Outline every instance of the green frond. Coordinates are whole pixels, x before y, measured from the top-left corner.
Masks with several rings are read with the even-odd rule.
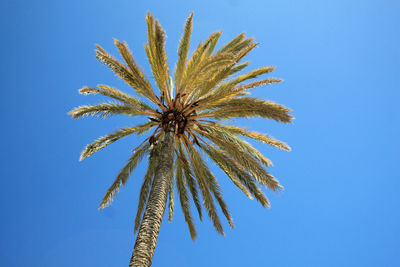
[[[208,211],[208,215],[212,220],[214,226],[218,233],[224,235],[224,232],[215,208],[212,197],[209,190],[207,182],[206,183],[207,175],[204,169],[200,164],[201,160],[200,156],[191,143],[186,140],[184,142],[194,172],[201,192],[203,196],[203,201],[205,206]]]
[[[225,131],[235,135],[240,135],[245,136],[272,146],[286,151],[290,151],[291,149],[287,144],[274,138],[255,131],[250,131],[244,128],[233,126],[226,125],[215,123],[214,126],[224,130]]]
[[[118,140],[129,135],[134,133],[138,134],[142,134],[148,131],[157,124],[155,122],[149,121],[144,124],[133,127],[128,127],[122,128],[108,135],[101,137],[94,142],[90,144],[88,144],[82,152],[80,157],[80,161],[90,156],[94,153],[100,150]]]
[[[138,146],[135,150],[133,155],[128,159],[128,163],[124,166],[118,175],[113,183],[107,191],[98,209],[102,209],[110,205],[110,204],[114,197],[116,193],[118,193],[120,186],[125,184],[131,173],[135,168],[140,160],[148,153],[149,144],[148,142],[144,142],[144,143]]]
[[[205,142],[203,143],[202,148],[211,159],[221,168],[234,183],[237,187],[238,186],[251,200],[253,195],[255,199],[261,203],[263,207],[269,207],[269,201],[263,193],[258,187],[255,183],[253,178],[245,171],[233,160],[221,150],[217,149]]]
[[[124,114],[130,116],[141,115],[145,114],[143,112],[135,108],[130,105],[124,104],[114,103],[103,103],[95,105],[87,106],[80,106],[67,113],[74,119],[81,117],[90,116],[105,118],[114,115],[120,114]]]
[[[79,90],[79,93],[86,95],[87,94],[99,94],[110,97],[114,99],[118,100],[126,104],[131,105],[136,108],[153,111],[153,109],[148,105],[139,99],[136,98],[119,90],[106,85],[97,85],[98,88],[84,87]]]
[[[197,187],[193,172],[192,172],[191,168],[184,151],[182,148],[181,144],[178,140],[176,143],[177,145],[179,154],[178,155],[178,160],[179,160],[184,172],[184,176],[186,183],[188,186],[192,196],[193,202],[194,202],[199,216],[201,222],[202,220],[202,211],[200,203],[200,199],[198,195]]]
[[[191,214],[190,210],[189,199],[186,187],[184,181],[182,167],[181,162],[178,158],[176,165],[177,163],[176,174],[176,182],[181,206],[185,219],[186,222],[188,226],[192,241],[193,240],[195,239],[197,235],[193,220]]]
[[[141,223],[144,210],[148,200],[150,189],[151,191],[151,185],[153,181],[155,170],[157,166],[159,155],[160,146],[157,146],[152,149],[151,150],[149,158],[149,163],[148,168],[144,177],[141,189],[139,194],[139,198],[137,212],[135,219],[134,233],[136,233],[139,228]]]
[[[257,98],[245,97],[240,97],[226,100],[226,101],[213,106],[214,111],[207,113],[201,114],[201,117],[208,117],[216,119],[227,119],[237,117],[252,117],[256,116],[258,117],[272,119],[278,122],[292,123],[290,122],[294,117],[290,114],[291,110],[282,105],[269,101],[262,100]]]
[[[189,51],[191,35],[192,31],[192,23],[193,13],[191,13],[188,18],[185,25],[184,32],[182,36],[180,41],[180,45],[178,51],[178,61],[176,66],[175,77],[175,84],[176,88],[180,88],[180,84],[186,64],[188,52]]]

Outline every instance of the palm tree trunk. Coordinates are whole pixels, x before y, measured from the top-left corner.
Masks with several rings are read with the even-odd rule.
[[[169,187],[173,169],[173,165],[175,125],[171,122],[166,130],[164,139],[161,145],[161,147],[158,166],[156,170],[149,197],[134,248],[129,266],[132,267],[147,267],[151,266],[153,255],[166,205]]]

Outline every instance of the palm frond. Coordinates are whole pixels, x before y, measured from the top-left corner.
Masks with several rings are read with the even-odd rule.
[[[204,84],[199,88],[199,92],[197,94],[197,98],[201,104],[208,102],[210,97],[211,99],[214,94],[214,90],[211,90],[214,88],[221,82],[227,78],[238,70],[235,66],[242,58],[254,48],[258,44],[255,44],[250,41],[249,45],[242,48],[238,51],[234,51],[229,54],[233,55],[232,63],[222,66],[216,70],[213,76],[208,78]],[[247,65],[246,64],[239,67],[239,70]],[[216,52],[216,56],[221,54],[221,52],[217,53]],[[230,51],[229,49],[226,51]]]
[[[239,55],[241,52],[245,51],[248,47],[254,45],[258,45],[254,43],[254,39],[252,38],[248,38],[239,43],[230,49],[228,50],[231,52]]]
[[[223,163],[226,156],[222,152],[217,150],[217,149],[210,147],[205,141],[204,143],[201,147],[204,152],[220,167],[231,180],[248,198],[253,199],[253,198],[249,192],[246,188],[237,177],[232,169],[233,169],[233,166],[231,166],[224,164]]]
[[[245,33],[242,33],[240,34],[229,42],[216,52],[217,54],[222,53],[229,51],[232,47],[234,47],[242,42],[245,38]]]
[[[103,209],[105,207],[109,206],[115,195],[118,192],[121,185],[125,185],[127,180],[132,172],[135,168],[140,160],[149,152],[149,148],[150,144],[148,142],[144,142],[144,143],[140,145],[134,150],[134,154],[128,159],[128,163],[124,166],[118,175],[113,183],[107,191],[100,205],[99,209]]]
[[[254,42],[253,38],[245,38],[245,34],[243,33],[242,33],[228,43],[215,53],[217,54],[224,53],[231,53],[235,54],[237,58],[237,62],[238,62],[253,49],[259,44]]]
[[[256,200],[260,202],[263,207],[269,207],[269,201],[263,193],[258,187],[255,183],[253,178],[233,160],[221,150],[217,149],[205,142],[204,141],[201,147],[212,160],[221,168],[234,183],[237,186],[251,199],[252,199],[251,195],[255,197]],[[249,193],[250,190],[251,196]]]
[[[106,52],[100,45],[96,45],[97,48],[96,53],[96,58],[102,63],[110,68],[116,75],[122,79],[128,84],[135,89],[136,92],[140,95],[148,98],[154,103],[158,105],[159,104],[155,96],[152,88],[149,82],[142,73],[133,73],[127,69],[125,65]]]
[[[212,131],[212,129],[207,129],[209,132],[202,131],[194,128],[194,130],[211,141],[215,144],[228,155],[234,159],[240,166],[248,171],[256,180],[260,184],[268,186],[271,190],[276,191],[281,188],[283,188],[279,183],[279,181],[266,171],[259,163],[249,152],[255,150],[242,145],[244,143],[235,142],[235,138],[230,137],[217,131]],[[264,164],[268,164],[268,162],[264,162]],[[256,154],[255,156],[260,156]]]
[[[242,58],[246,56],[249,53],[256,47],[257,47],[259,43],[253,43],[251,39],[248,43],[246,41],[246,45],[242,46],[240,46],[240,49],[235,50],[236,56],[236,62],[240,62]]]
[[[94,153],[100,150],[118,140],[129,135],[134,133],[138,134],[142,134],[148,131],[157,124],[155,122],[150,121],[140,125],[132,127],[128,127],[122,128],[108,135],[101,137],[94,142],[90,144],[88,144],[82,152],[80,157],[80,161],[90,156]]]
[[[218,32],[217,32],[215,36],[212,38],[208,47],[205,55],[206,57],[210,57],[212,54],[215,48],[220,36],[221,36],[222,32],[222,31]]]
[[[96,58],[102,63],[110,68],[115,74],[126,82],[130,85],[135,88],[137,87],[140,88],[138,85],[138,81],[135,80],[133,76],[123,63],[120,62],[112,56],[103,48],[99,45],[96,45],[97,49],[98,50],[95,50],[96,54]]]
[[[242,92],[243,92],[246,90],[250,89],[264,85],[278,83],[282,82],[284,80],[277,78],[269,78],[265,79],[253,82],[250,83],[237,86],[233,91],[237,93]]]
[[[180,41],[180,45],[178,51],[178,61],[176,66],[175,77],[175,84],[178,93],[178,91],[180,87],[180,84],[186,64],[188,52],[189,51],[190,41],[192,30],[192,23],[193,13],[191,13],[186,21],[183,35],[182,36]]]
[[[118,100],[126,104],[131,105],[136,108],[154,112],[154,110],[148,105],[139,99],[134,97],[119,90],[106,85],[97,85],[98,88],[84,87],[79,90],[79,93],[86,95],[87,94],[99,94],[110,97],[114,99]]]
[[[254,70],[246,74],[238,76],[237,78],[230,80],[225,83],[221,85],[216,89],[214,90],[212,96],[207,100],[213,102],[217,100],[222,100],[222,101],[232,95],[232,88],[233,88],[238,84],[244,81],[251,79],[253,79],[263,74],[269,73],[273,71],[275,67],[270,66],[266,67],[265,67]],[[237,94],[233,94],[232,96],[236,95]]]
[[[219,83],[228,77],[231,70],[235,64],[235,62],[233,62],[226,66],[217,69],[213,75],[213,76],[208,79],[205,80],[203,85],[199,88],[199,90],[197,94],[197,99],[204,100],[204,99],[200,97],[205,96],[206,96],[213,93],[212,89],[216,87]],[[208,101],[203,101],[200,103],[205,103]],[[207,99],[207,97],[204,98]]]
[[[275,103],[271,101],[267,101],[256,98],[246,97],[237,98],[229,99],[222,103],[212,106],[213,111],[203,113],[198,115],[197,118],[205,117],[217,119],[226,119],[238,117],[252,117],[256,116],[258,117],[272,119],[278,122],[292,123],[290,122],[294,117],[290,114],[291,110],[282,105]]]
[[[237,135],[245,136],[272,146],[286,151],[290,151],[291,149],[287,144],[272,137],[263,134],[258,132],[252,131],[247,130],[247,129],[234,126],[225,125],[217,123],[211,123],[216,127],[232,134]]]
[[[187,223],[192,240],[194,240],[195,239],[197,235],[193,220],[191,214],[190,210],[189,199],[186,187],[184,181],[182,168],[181,161],[177,159],[176,178],[176,182],[181,206],[185,219],[186,223]]]
[[[248,62],[242,62],[244,63],[237,64],[233,67],[231,69],[228,76],[232,76],[232,75],[237,73],[244,69],[245,68],[250,64],[250,61],[246,61]]]
[[[231,87],[229,91],[222,91],[220,95],[215,96],[215,95],[211,97],[213,99],[208,99],[208,103],[209,102],[213,104],[217,104],[222,102],[229,98],[230,98],[249,95],[250,93],[246,91],[246,90],[265,85],[277,83],[282,82],[282,79],[274,78],[268,78],[266,79],[265,79],[249,83],[248,84],[238,85],[232,88]]]
[[[218,216],[206,181],[207,177],[205,171],[200,164],[200,156],[191,143],[191,142],[186,139],[183,142],[186,148],[187,153],[189,156],[192,167],[197,179],[198,184],[201,192],[203,196],[203,201],[205,206],[208,211],[208,215],[212,220],[214,226],[218,233],[224,235],[224,233],[220,220]]]
[[[103,103],[95,105],[85,106],[80,106],[67,113],[74,119],[81,117],[90,116],[105,118],[113,115],[124,114],[129,116],[142,115],[146,115],[147,113],[131,106],[131,105],[115,103],[109,102],[111,103]]]
[[[219,204],[223,213],[225,216],[231,228],[234,228],[234,226],[232,218],[230,214],[227,206],[224,200],[223,199],[221,190],[219,185],[215,177],[211,172],[207,166],[207,165],[199,154],[199,158],[198,156],[199,161],[198,163],[200,168],[203,170],[205,175],[206,175],[205,180],[207,183],[208,188],[211,190],[215,198]],[[192,149],[195,150],[194,146]]]
[[[211,56],[204,60],[203,61],[196,70],[193,71],[192,79],[188,85],[188,90],[186,91],[189,96],[185,98],[189,100],[188,101],[192,100],[191,96],[196,96],[196,100],[197,99],[210,89],[210,81],[214,79],[218,79],[220,76],[216,76],[216,72],[221,74],[221,70],[231,67],[234,63],[234,58],[232,54],[218,54],[220,55]]]
[[[121,55],[125,61],[135,81],[136,81],[137,87],[135,87],[136,91],[141,95],[153,101],[154,103],[159,104],[157,99],[151,86],[150,83],[139,66],[135,61],[132,55],[126,42],[121,42],[116,39],[113,39],[115,44],[117,47]]]
[[[234,61],[234,57],[233,55],[228,53],[223,53],[225,54],[214,55],[216,56],[210,56],[203,60],[202,63],[197,70],[193,76],[196,77],[191,83],[197,84],[193,82],[194,81],[202,80],[200,78],[211,77],[210,74],[215,74],[215,71],[220,70],[218,69],[224,68],[231,65]]]
[[[184,172],[185,181],[188,186],[192,196],[193,202],[194,202],[199,215],[200,220],[202,220],[202,211],[198,194],[196,182],[194,176],[187,158],[179,140],[176,141],[176,142],[178,149],[179,154],[178,155],[178,160],[179,160]]]
[[[184,72],[182,80],[181,87],[179,92],[182,93],[186,92],[187,90],[191,90],[190,85],[192,84],[192,80],[194,79],[201,68],[202,64],[203,61],[207,59],[205,55],[208,48],[212,43],[214,39],[218,38],[221,33],[217,32],[210,35],[206,41],[204,43],[200,42],[200,43],[190,59],[187,64],[187,66]]]
[[[233,144],[239,149],[248,154],[251,155],[267,167],[273,165],[271,161],[260,153],[260,152],[248,143],[240,138],[238,137],[229,130],[224,127],[220,127],[217,125],[202,125],[203,127],[215,136],[216,136]]]
[[[155,79],[161,94],[165,96],[168,104],[170,104],[172,97],[170,94],[169,85],[169,81],[168,66],[166,61],[167,57],[164,49],[165,43],[165,33],[158,21],[154,20],[153,16],[148,13],[146,17],[148,36],[148,45],[145,45],[145,50],[152,69],[153,75]]]

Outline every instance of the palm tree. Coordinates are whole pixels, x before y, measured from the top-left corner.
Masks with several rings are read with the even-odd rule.
[[[135,90],[137,94],[150,101],[145,101],[106,85],[98,85],[97,88],[85,87],[78,91],[82,94],[101,94],[117,101],[78,107],[68,113],[73,117],[96,116],[103,118],[118,114],[149,117],[147,122],[137,126],[122,128],[87,145],[80,156],[81,160],[114,142],[131,134],[142,135],[153,129],[151,134],[137,147],[106,193],[98,209],[107,207],[121,186],[125,185],[130,175],[142,158],[148,155],[148,167],[140,192],[134,229],[135,233],[139,230],[129,266],[150,266],[163,216],[168,200],[169,220],[171,221],[174,209],[174,190],[176,186],[185,219],[192,239],[196,238],[196,231],[190,209],[190,194],[201,221],[202,213],[200,194],[206,210],[217,232],[224,235],[214,200],[219,205],[230,226],[235,227],[216,179],[203,159],[204,154],[212,159],[226,174],[250,199],[255,198],[264,208],[269,206],[268,200],[257,184],[264,185],[276,192],[283,187],[264,167],[272,166],[272,162],[240,137],[244,136],[284,150],[290,150],[288,145],[269,136],[239,127],[224,124],[220,121],[241,117],[258,117],[272,119],[278,122],[291,123],[292,117],[289,109],[281,105],[249,96],[248,90],[260,86],[280,82],[280,79],[268,78],[247,83],[242,83],[273,71],[274,67],[262,67],[241,75],[235,75],[249,65],[249,62],[239,63],[258,44],[242,33],[218,50],[214,51],[221,32],[212,33],[205,42],[201,42],[190,58],[187,59],[192,29],[192,13],[187,19],[179,47],[174,79],[171,78],[164,48],[165,34],[158,21],[151,14],[146,15],[148,44],[144,46],[159,92],[155,92],[151,84],[133,58],[126,43],[113,39],[126,65],[109,55],[102,47],[97,46],[96,57]]]

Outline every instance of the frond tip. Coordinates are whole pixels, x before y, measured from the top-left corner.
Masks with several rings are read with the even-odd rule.
[[[95,105],[89,106],[80,106],[67,113],[74,119],[87,116],[91,116],[103,118],[106,118],[113,115],[124,114],[130,116],[141,115],[145,114],[137,109],[136,109],[129,105],[109,102],[111,103],[103,103]]]

